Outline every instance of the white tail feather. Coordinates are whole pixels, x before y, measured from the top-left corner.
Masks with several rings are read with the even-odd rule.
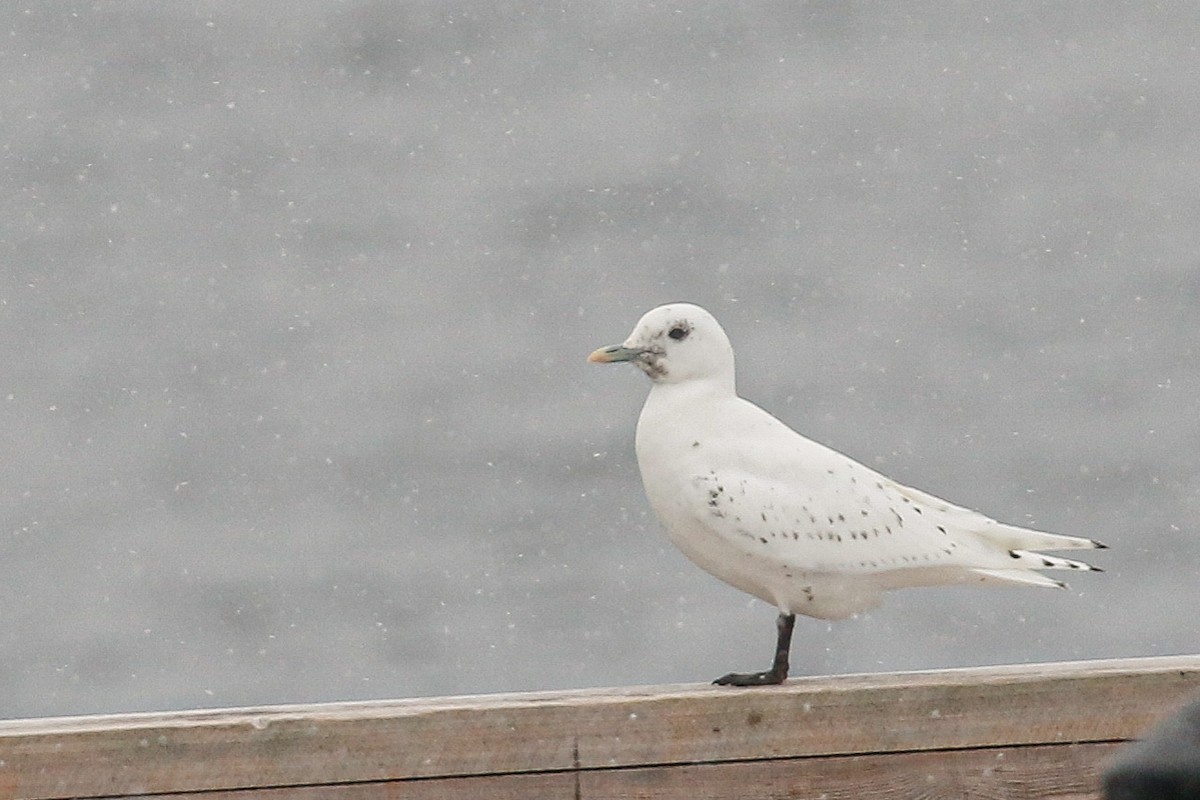
[[[1009,555],[1014,565],[1028,569],[1062,569],[1092,571],[1103,571],[1084,562],[1022,550],[1010,550]]]
[[[1033,572],[1023,569],[1000,569],[996,570],[984,569],[972,569],[971,573],[981,577],[985,583],[996,582],[1010,584],[1031,585],[1052,588],[1067,588],[1067,584],[1050,578],[1037,572]]]
[[[1009,550],[1065,550],[1106,548],[1103,544],[1091,539],[1049,533],[1027,529],[1001,523],[993,523],[974,530],[977,534],[988,541]]]

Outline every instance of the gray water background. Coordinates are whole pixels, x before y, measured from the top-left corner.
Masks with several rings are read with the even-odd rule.
[[[0,716],[50,715],[710,680],[725,671],[767,666],[774,611],[695,569],[671,548],[648,513],[632,452],[633,426],[648,384],[635,369],[586,365],[592,348],[621,341],[644,310],[671,299],[703,303],[723,321],[738,351],[740,391],[803,432],[901,480],[1007,521],[1106,540],[1105,575],[1075,575],[1072,591],[936,589],[894,593],[882,609],[839,624],[800,620],[794,648],[794,675],[1196,652],[1200,510],[1200,12],[1190,3],[563,2],[38,2],[0,5],[0,327],[5,355],[0,404]]]

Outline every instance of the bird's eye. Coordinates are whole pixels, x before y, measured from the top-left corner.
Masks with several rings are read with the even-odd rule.
[[[678,341],[685,339],[690,332],[688,328],[681,326],[675,326],[668,332],[668,336],[672,339]]]

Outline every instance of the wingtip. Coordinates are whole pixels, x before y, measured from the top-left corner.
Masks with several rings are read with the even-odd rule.
[[[1094,549],[1109,549],[1109,546],[1099,541],[1093,539],[1091,542]]]

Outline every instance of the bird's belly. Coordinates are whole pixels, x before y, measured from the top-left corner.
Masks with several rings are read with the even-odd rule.
[[[693,563],[723,581],[784,611],[822,619],[842,619],[878,606],[881,598],[882,587],[871,580],[871,576],[806,570],[785,563],[764,553],[746,549],[675,509],[659,509],[655,507],[670,540]]]
[[[669,524],[660,513],[668,537],[677,548],[690,560],[702,569],[734,587],[771,603],[775,603],[775,596],[771,589],[771,569],[769,564],[752,556],[701,525]]]

